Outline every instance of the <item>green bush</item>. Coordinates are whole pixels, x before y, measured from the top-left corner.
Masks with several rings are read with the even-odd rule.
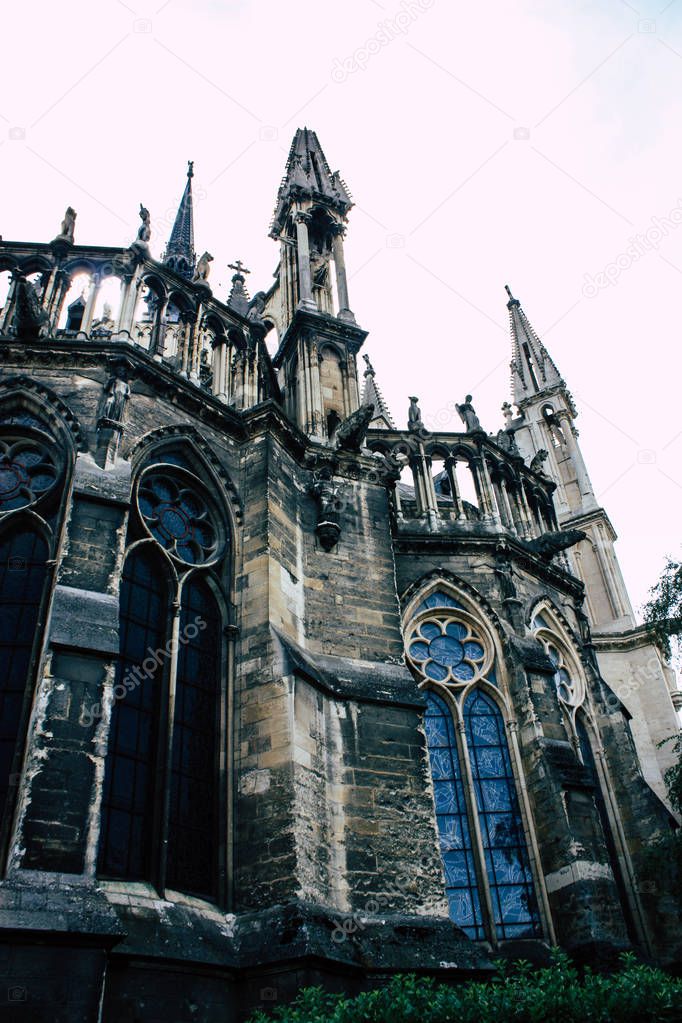
[[[661,1021],[682,1021],[682,981],[638,962],[633,954],[623,954],[619,971],[609,975],[595,974],[588,969],[580,974],[563,951],[554,950],[550,966],[535,971],[528,963],[518,962],[508,969],[500,965],[493,980],[482,982],[468,982],[452,987],[412,975],[395,977],[383,988],[362,993],[353,998],[327,993],[317,987],[303,989],[290,1006],[276,1008],[270,1016],[258,1010],[249,1023],[355,1023],[536,1023],[657,1023]]]

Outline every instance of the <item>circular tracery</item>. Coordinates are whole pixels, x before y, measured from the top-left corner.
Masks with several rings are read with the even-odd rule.
[[[535,621],[537,639],[542,643],[548,656],[555,668],[554,678],[557,694],[561,702],[572,708],[580,707],[585,696],[585,688],[582,679],[578,673],[572,666],[556,636],[549,628],[545,619],[538,615]]]
[[[151,534],[168,552],[184,562],[191,564],[204,564],[217,557],[219,545],[218,530],[207,500],[198,492],[198,488],[183,477],[165,472],[153,472],[147,474],[141,482],[138,495],[138,504],[143,521]]]
[[[461,685],[467,684],[484,675],[492,662],[492,652],[485,640],[463,614],[454,615],[448,611],[438,612],[431,611],[418,617],[412,625],[407,640],[408,656],[416,669],[425,679]]]
[[[46,445],[31,438],[11,438],[0,441],[0,511],[7,511],[31,505],[44,495],[56,482],[58,473],[54,460]]]

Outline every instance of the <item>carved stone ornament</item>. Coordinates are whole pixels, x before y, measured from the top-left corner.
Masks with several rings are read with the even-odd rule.
[[[311,493],[316,499],[318,506],[318,519],[316,529],[316,534],[324,550],[328,552],[337,544],[341,532],[340,513],[344,505],[342,495],[342,486],[333,480],[332,471],[328,468],[324,468],[313,474],[313,483],[311,487]]]

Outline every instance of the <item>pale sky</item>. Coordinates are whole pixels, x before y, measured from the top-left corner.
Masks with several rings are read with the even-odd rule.
[[[77,209],[76,242],[127,246],[136,235],[140,201],[152,211],[152,253],[161,255],[184,185],[187,159],[194,159],[196,249],[213,253],[211,283],[218,299],[227,297],[231,272],[225,266],[239,257],[251,268],[250,292],[268,289],[278,250],[266,234],[291,140],[296,127],[314,127],[332,169],[339,168],[354,197],[346,248],[351,308],[370,335],[365,346],[397,423],[405,426],[409,393],[418,395],[426,422],[469,391],[485,430],[496,431],[503,423],[500,407],[509,397],[510,346],[504,284],[509,283],[570,386],[579,410],[580,441],[596,492],[620,536],[616,549],[636,609],[670,553],[679,556],[682,436],[679,405],[682,262],[682,0],[449,3],[444,0],[366,0],[221,3],[216,0],[66,0],[61,4],[41,0],[3,10],[3,59],[0,68],[0,157],[3,179],[0,231],[5,238],[46,242],[55,236],[67,204]]]

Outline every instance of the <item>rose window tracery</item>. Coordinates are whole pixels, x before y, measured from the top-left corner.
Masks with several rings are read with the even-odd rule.
[[[484,675],[492,663],[492,650],[465,613],[443,611],[429,611],[418,616],[412,624],[407,641],[407,651],[412,664],[423,677],[433,681],[457,684],[467,684]]]
[[[142,518],[151,535],[172,555],[187,563],[194,564],[203,564],[214,559],[219,552],[219,537],[214,518],[207,501],[200,493],[198,487],[183,478],[166,473],[154,472],[146,475],[141,482],[138,497],[138,504]]]
[[[55,462],[47,446],[32,438],[10,438],[0,440],[0,511],[7,511],[31,505],[41,497],[55,484],[58,474]]]
[[[554,678],[557,694],[561,702],[572,708],[578,708],[582,703],[585,696],[585,689],[581,678],[572,666],[563,650],[563,646],[559,643],[546,618],[539,614],[535,617],[534,624],[537,638],[543,645],[547,654],[555,668]]]

